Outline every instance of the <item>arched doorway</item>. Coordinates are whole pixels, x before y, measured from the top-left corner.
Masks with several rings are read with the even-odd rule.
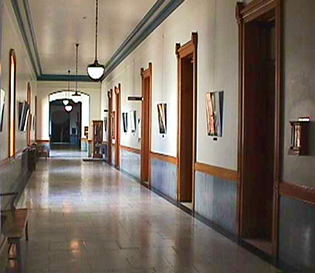
[[[87,142],[85,139],[84,128],[89,126],[90,99],[89,95],[78,91],[79,96],[74,96],[75,92],[71,91],[58,91],[49,95],[49,129],[50,145],[52,152],[52,156],[76,156],[74,155],[82,156],[82,152],[87,152]],[[71,151],[71,154],[68,152]]]

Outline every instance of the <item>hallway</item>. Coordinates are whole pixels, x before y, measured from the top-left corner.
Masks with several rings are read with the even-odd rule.
[[[184,212],[123,174],[104,163],[86,163],[79,159],[70,158],[39,160],[37,169],[32,175],[20,205],[30,208],[30,221],[29,226],[30,240],[27,244],[23,239],[22,246],[23,272],[86,272],[207,272],[256,272],[271,273],[280,271],[269,265]],[[13,269],[6,272],[17,272]]]

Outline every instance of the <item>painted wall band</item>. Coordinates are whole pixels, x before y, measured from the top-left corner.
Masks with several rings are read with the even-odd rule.
[[[124,146],[120,145],[121,150],[123,150],[133,153],[137,154],[141,154],[141,150],[139,149],[126,146]]]
[[[150,156],[151,158],[166,162],[168,162],[169,163],[177,166],[177,158],[172,156],[162,154],[153,152],[151,152]]]
[[[280,195],[296,199],[300,201],[314,205],[315,205],[315,188],[311,188],[290,183],[286,182],[281,182],[279,186],[280,188]]]
[[[208,174],[226,180],[233,182],[238,182],[238,172],[233,170],[228,169],[214,166],[196,162],[194,166],[195,171],[196,171]]]

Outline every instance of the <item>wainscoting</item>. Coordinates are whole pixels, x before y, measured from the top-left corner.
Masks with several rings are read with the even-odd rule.
[[[151,153],[151,187],[155,189],[173,199],[177,201],[177,171],[176,158],[162,155],[161,154]]]
[[[232,234],[237,236],[237,183],[223,179],[219,177],[214,176],[202,172],[196,171],[195,174],[195,212]]]
[[[20,153],[14,158],[5,160],[1,163],[0,180],[0,186],[1,184],[0,192],[4,193],[9,192],[21,191],[26,185],[30,175],[28,168],[28,150]],[[6,209],[9,204],[9,198],[3,197],[1,201],[1,209]]]
[[[315,226],[315,206],[283,195],[280,200],[280,211],[279,234],[279,258],[289,264],[296,267],[304,272],[305,269],[315,268],[315,262],[314,258],[315,254],[315,232],[314,234]]]
[[[121,146],[121,164],[120,169],[125,172],[129,174],[138,180],[140,180],[141,159],[140,150],[123,146]]]

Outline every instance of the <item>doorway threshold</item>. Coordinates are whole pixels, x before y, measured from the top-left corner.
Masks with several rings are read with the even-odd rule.
[[[270,240],[264,239],[245,239],[243,240],[250,244],[261,250],[270,255],[272,255],[272,244]]]
[[[182,205],[191,210],[193,210],[193,203],[191,202],[180,202],[181,204]]]

